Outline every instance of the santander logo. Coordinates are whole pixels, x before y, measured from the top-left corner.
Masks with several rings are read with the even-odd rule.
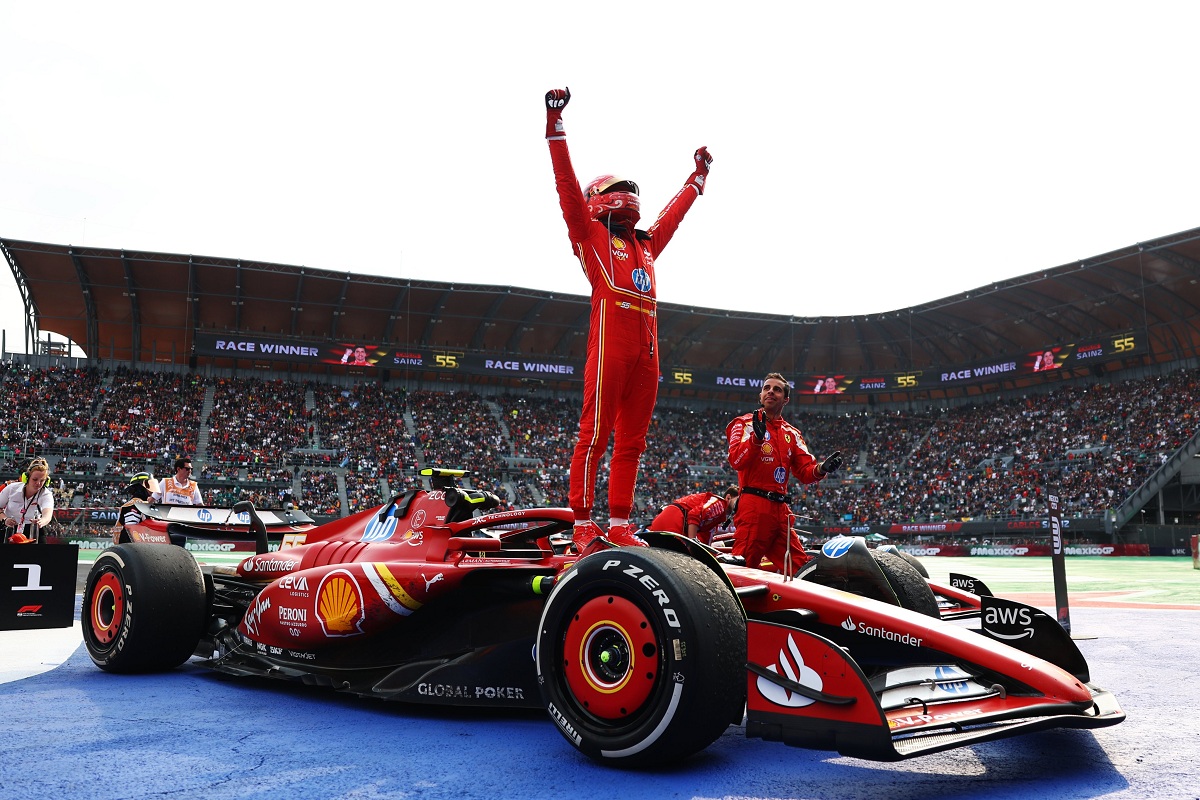
[[[793,637],[789,635],[787,641],[787,650],[780,651],[777,663],[767,667],[768,671],[780,674],[794,682],[819,691],[823,689],[823,683],[818,673],[806,665]],[[813,700],[799,695],[760,676],[757,681],[757,689],[764,698],[774,704],[791,708],[798,708],[813,704]]]

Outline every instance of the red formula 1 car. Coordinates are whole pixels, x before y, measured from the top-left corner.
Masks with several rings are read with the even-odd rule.
[[[1126,716],[1110,693],[1091,684],[1087,664],[1061,626],[1036,608],[990,597],[978,582],[974,590],[932,584],[903,556],[869,550],[859,538],[834,539],[813,557],[798,580],[738,565],[692,539],[648,532],[648,548],[613,548],[598,539],[581,556],[570,549],[571,511],[562,508],[493,512],[495,495],[458,488],[454,471],[433,471],[433,489],[408,492],[380,507],[307,530],[304,544],[270,552],[265,526],[247,506],[257,552],[236,565],[203,571],[183,548],[142,543],[118,544],[100,554],[88,577],[83,604],[84,641],[95,664],[110,672],[168,670],[189,659],[225,674],[277,678],[404,702],[499,707],[542,707],[572,746],[598,761],[628,766],[667,762],[700,751],[744,718],[747,736],[870,759],[891,761],[1050,727],[1096,728],[1120,723]]]

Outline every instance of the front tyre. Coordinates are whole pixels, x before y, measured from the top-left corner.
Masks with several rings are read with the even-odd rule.
[[[536,647],[538,678],[543,700],[562,734],[579,750],[595,760],[625,766],[660,764],[680,759],[711,745],[730,724],[741,721],[745,702],[746,626],[744,612],[732,591],[705,565],[682,553],[646,548],[618,548],[585,557],[559,579],[544,608]]]
[[[201,636],[207,611],[204,578],[193,556],[184,549],[159,544],[131,543],[109,547],[98,556],[88,575],[82,602],[82,625],[84,642],[94,663],[106,671],[124,673],[147,672],[171,669],[183,663],[192,655]]]

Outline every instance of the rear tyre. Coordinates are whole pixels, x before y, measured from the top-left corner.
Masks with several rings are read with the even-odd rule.
[[[936,598],[921,573],[904,558],[894,553],[872,550],[871,553],[890,584],[902,607],[936,618],[941,617]]]
[[[98,556],[88,575],[82,605],[82,625],[84,642],[94,663],[106,671],[125,673],[147,672],[171,669],[183,663],[193,654],[201,636],[207,612],[206,590],[201,570],[191,554],[180,548],[157,544],[131,543],[109,547]]]
[[[927,579],[930,577],[928,571],[921,561],[914,556],[904,551],[895,551],[896,554],[910,564],[922,577]]]
[[[558,581],[544,608],[535,649],[542,699],[560,731],[578,750],[598,761],[625,766],[663,764],[689,756],[713,743],[731,723],[741,722],[745,703],[746,624],[743,610],[731,590],[708,567],[684,554],[651,548],[621,548],[602,551],[581,560]]]

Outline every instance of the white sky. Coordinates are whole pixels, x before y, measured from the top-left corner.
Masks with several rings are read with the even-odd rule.
[[[611,171],[639,181],[645,216],[652,218],[690,174],[694,149],[707,144],[715,159],[708,188],[657,265],[660,301],[800,316],[864,314],[902,308],[1200,225],[1194,35],[1200,28],[1200,4],[1187,2],[703,2],[644,2],[603,6],[578,2],[276,3],[0,2],[0,236],[56,243],[231,257],[400,277],[516,286],[585,295],[589,288],[570,252],[544,141],[543,93],[566,84],[574,96],[563,117],[580,179]],[[0,317],[12,350],[23,343],[16,283],[0,268]]]

